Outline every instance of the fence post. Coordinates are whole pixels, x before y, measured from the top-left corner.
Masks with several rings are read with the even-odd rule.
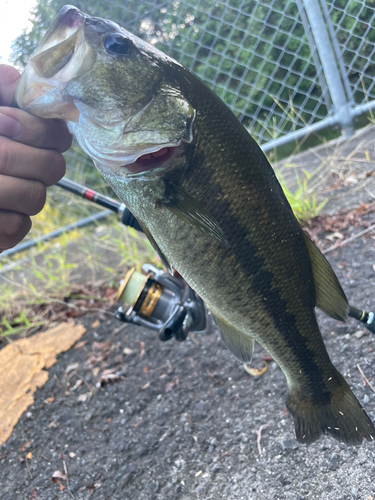
[[[329,18],[323,16],[321,7],[318,0],[303,0],[305,11],[310,24],[311,29],[314,39],[316,48],[318,52],[333,105],[335,118],[342,131],[344,137],[348,137],[354,134],[354,126],[352,110],[352,97],[347,95],[343,82],[346,76],[340,73],[339,64],[335,55],[334,44],[329,35],[330,30],[326,28],[331,22]]]

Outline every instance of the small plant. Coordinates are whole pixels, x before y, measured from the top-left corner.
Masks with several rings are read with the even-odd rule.
[[[309,186],[309,182],[314,175],[303,169],[304,178],[301,180],[297,173],[296,175],[297,183],[297,188],[293,191],[288,187],[281,173],[277,173],[282,188],[288,200],[297,219],[302,223],[314,217],[316,217],[325,205],[327,201],[326,199],[318,205],[315,192],[311,192]]]

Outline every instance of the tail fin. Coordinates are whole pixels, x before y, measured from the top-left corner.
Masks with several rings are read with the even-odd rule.
[[[336,439],[351,445],[360,444],[363,438],[369,440],[375,440],[375,430],[374,426],[364,410],[356,399],[345,380],[340,376],[342,380],[336,391],[332,392],[331,403],[322,405],[309,403],[305,397],[302,400],[295,397],[292,392],[288,395],[287,406],[294,419],[296,437],[299,442],[309,444],[316,440],[323,434],[330,434]]]

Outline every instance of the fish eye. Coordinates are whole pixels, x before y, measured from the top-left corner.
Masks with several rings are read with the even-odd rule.
[[[130,46],[130,41],[126,38],[120,35],[111,35],[106,36],[103,42],[103,45],[108,54],[116,56],[120,56],[125,55],[128,53]]]

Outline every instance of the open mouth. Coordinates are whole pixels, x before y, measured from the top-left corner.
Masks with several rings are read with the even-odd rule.
[[[174,147],[166,147],[154,152],[145,154],[139,157],[134,163],[125,165],[126,169],[133,174],[148,171],[150,171],[163,165],[166,161],[170,159],[176,148]]]

